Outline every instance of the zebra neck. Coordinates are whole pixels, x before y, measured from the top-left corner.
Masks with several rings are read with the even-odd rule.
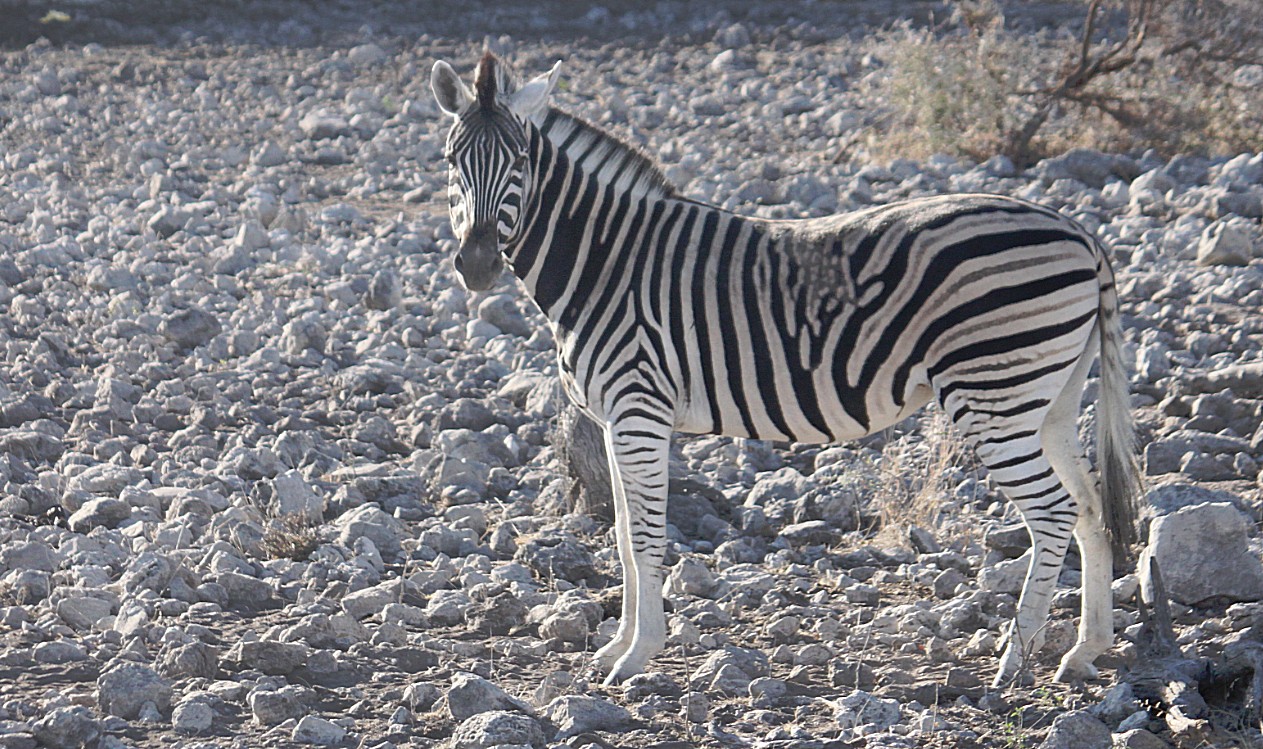
[[[617,193],[662,198],[677,196],[679,192],[666,178],[656,163],[641,150],[593,124],[557,108],[551,108],[539,124],[540,130],[554,147],[577,169],[602,184],[613,184]]]

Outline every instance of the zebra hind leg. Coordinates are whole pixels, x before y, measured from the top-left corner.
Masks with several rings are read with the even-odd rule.
[[[1010,682],[1021,669],[1026,658],[1037,653],[1042,646],[1053,593],[1078,516],[1077,503],[1064,486],[1040,447],[1038,437],[1012,442],[1010,455],[1023,457],[1020,463],[1012,464],[1016,459],[982,461],[990,467],[993,479],[1020,510],[1032,539],[1032,557],[1019,599],[1017,612],[1008,643],[1000,661],[1000,668],[993,684],[998,687]]]
[[[1077,364],[1075,372],[1051,408],[1042,428],[1043,447],[1048,459],[1080,506],[1080,513],[1074,531],[1074,537],[1079,547],[1082,565],[1081,616],[1076,644],[1062,659],[1055,678],[1060,681],[1098,676],[1093,661],[1114,644],[1112,586],[1113,556],[1105,526],[1101,495],[1098,482],[1093,478],[1077,433],[1077,419],[1083,386],[1093,358],[1086,354]],[[1087,351],[1092,352],[1097,347],[1089,345]]]
[[[954,421],[990,472],[991,479],[1018,508],[1032,539],[1031,561],[1020,595],[1017,612],[994,684],[997,688],[1010,682],[1021,670],[1027,657],[1036,654],[1043,644],[1052,596],[1078,516],[1078,504],[1049,460],[1041,440],[1041,430],[1052,398],[1040,398],[1045,392],[1060,393],[1065,383],[1065,372],[1053,382],[1046,382],[1023,393],[997,399],[995,391],[973,391],[960,387],[946,387],[951,396],[942,400],[945,411],[954,415]]]

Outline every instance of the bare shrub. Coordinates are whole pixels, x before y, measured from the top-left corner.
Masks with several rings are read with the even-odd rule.
[[[285,515],[269,520],[260,545],[261,552],[269,559],[289,559],[295,561],[306,561],[319,545],[319,539],[314,525],[298,515]]]
[[[1088,0],[1078,36],[1049,37],[1016,33],[1007,27],[1000,5],[989,0],[961,0],[950,23],[933,29],[896,28],[881,41],[889,62],[885,74],[867,82],[869,93],[882,97],[887,106],[867,140],[873,155],[923,157],[938,152],[981,158],[1001,153],[1024,165],[1049,154],[1080,146],[1113,150],[1153,148],[1168,154],[1179,152],[1230,153],[1263,149],[1263,86],[1252,85],[1248,66],[1263,63],[1263,6],[1252,0]]]

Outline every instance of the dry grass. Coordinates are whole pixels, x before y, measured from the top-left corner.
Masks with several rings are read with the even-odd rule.
[[[269,559],[290,559],[294,561],[306,561],[319,545],[319,539],[314,525],[298,515],[285,515],[269,521],[260,545],[261,552]]]
[[[874,501],[881,521],[874,539],[879,543],[889,545],[903,545],[907,543],[907,529],[913,525],[935,530],[936,537],[967,541],[968,532],[960,527],[947,527],[943,519],[948,507],[946,500],[952,493],[962,470],[972,470],[976,465],[976,460],[940,409],[926,411],[918,431],[887,443],[876,469]]]
[[[1232,154],[1263,149],[1263,87],[1242,84],[1241,66],[1263,61],[1263,6],[1252,0],[1087,0],[1080,35],[1053,37],[1017,33],[1006,27],[1001,5],[990,0],[961,0],[952,21],[934,29],[895,28],[877,41],[877,53],[888,62],[882,74],[866,80],[867,93],[884,101],[886,107],[864,139],[871,158],[924,158],[940,152],[980,159],[1002,153],[1023,164],[1078,146],[1119,152],[1153,148],[1167,155],[1178,153]]]

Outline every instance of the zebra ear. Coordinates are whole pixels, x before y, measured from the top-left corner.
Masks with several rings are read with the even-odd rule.
[[[473,94],[448,63],[441,60],[435,62],[432,70],[431,81],[432,90],[439,107],[447,114],[453,117],[459,117],[467,111],[474,99]]]
[[[560,73],[561,61],[557,61],[549,72],[538,76],[524,85],[509,97],[509,106],[515,112],[525,117],[530,118],[540,113],[547,107],[550,96],[556,85]]]

